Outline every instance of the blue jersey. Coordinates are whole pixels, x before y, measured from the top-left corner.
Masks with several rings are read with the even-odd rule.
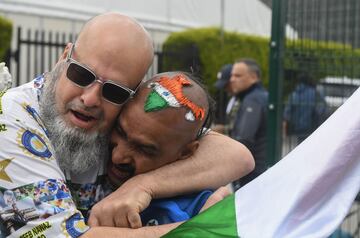
[[[159,225],[177,222],[187,220],[198,214],[210,195],[212,194],[212,191],[208,190],[201,191],[203,192],[193,194],[164,199],[157,199],[152,201],[147,209],[146,209],[141,213],[141,217],[143,226]]]

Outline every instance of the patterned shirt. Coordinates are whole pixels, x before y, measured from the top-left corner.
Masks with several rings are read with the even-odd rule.
[[[39,116],[39,96],[43,81],[42,75],[33,81],[13,89],[0,93],[0,211],[0,237],[78,237],[89,229],[85,224],[83,216],[77,209],[69,189],[65,183],[66,179],[64,174],[57,165],[47,131]]]

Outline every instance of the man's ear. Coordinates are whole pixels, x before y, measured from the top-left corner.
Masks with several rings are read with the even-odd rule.
[[[67,55],[70,50],[73,43],[67,43],[66,47],[65,47],[63,52],[60,56],[58,60],[58,62],[66,59]]]
[[[257,82],[259,80],[256,73],[255,72],[251,72],[250,74],[252,79],[252,82]]]
[[[197,149],[198,149],[199,145],[199,141],[198,140],[194,140],[196,141],[193,141],[184,146],[181,152],[179,160],[180,159],[186,159],[194,154]]]

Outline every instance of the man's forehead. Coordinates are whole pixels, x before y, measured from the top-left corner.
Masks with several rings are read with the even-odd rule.
[[[150,114],[145,112],[141,103],[129,103],[130,107],[125,107],[119,118],[117,122],[118,124],[125,133],[127,137],[128,142],[135,146],[140,145],[144,145],[155,148],[159,151],[167,139],[178,137],[179,131],[174,124],[170,123],[174,121],[170,118],[171,112],[165,112],[165,117],[163,113],[156,113]]]
[[[198,123],[189,122],[185,120],[185,115],[188,111],[185,107],[181,107],[177,108],[168,106],[168,107],[153,111],[146,111],[145,107],[149,97],[151,97],[152,88],[147,88],[144,90],[140,90],[142,95],[134,100],[127,103],[124,107],[120,115],[118,122],[121,120],[125,123],[131,127],[135,127],[137,131],[143,131],[143,134],[147,134],[149,132],[145,128],[157,128],[162,131],[155,134],[161,134],[162,135],[166,133],[171,134],[175,134],[179,136],[183,132],[185,127],[193,127],[190,125],[195,125]]]
[[[111,57],[106,54],[100,50],[91,50],[85,45],[76,43],[72,53],[72,57],[82,65],[91,71],[102,81],[111,81],[119,85],[135,90],[142,80],[143,75],[133,71],[136,69],[127,69],[123,67],[119,67],[116,65],[112,65],[109,61]],[[125,61],[129,61],[125,58],[120,57],[116,60],[120,61],[118,63],[119,66],[121,64],[120,60]]]

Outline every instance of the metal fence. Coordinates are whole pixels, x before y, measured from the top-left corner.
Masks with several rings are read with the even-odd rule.
[[[31,80],[36,76],[50,70],[55,65],[67,42],[71,42],[75,39],[75,35],[57,32],[33,30],[29,29],[24,31],[21,27],[17,28],[16,41],[16,49],[12,49],[7,56],[7,62],[15,80],[15,86],[25,83]]]
[[[271,146],[269,153],[271,161],[275,162],[290,151],[303,140],[349,97],[360,86],[360,56],[358,47],[360,47],[360,0],[355,0],[273,0],[273,14],[270,65],[270,110],[269,114],[271,127],[269,138],[276,138]],[[360,211],[359,202],[355,202],[350,212],[341,226],[342,233],[333,234],[336,237],[360,237]]]
[[[9,67],[15,81],[13,86],[17,86],[30,81],[35,77],[47,71],[51,70],[58,60],[65,47],[68,42],[74,42],[77,36],[69,33],[33,30],[29,29],[25,30],[19,27],[16,34],[16,44],[15,48],[8,51],[5,61]],[[155,45],[155,55],[153,64],[148,71],[146,78],[149,78],[150,76],[162,71],[163,67],[163,59],[164,59],[161,45]]]
[[[304,0],[302,1],[290,0],[287,2],[285,20],[288,25],[293,29],[292,34],[288,34],[288,38],[285,44],[283,68],[284,72],[284,91],[283,89],[284,109],[288,108],[290,104],[298,104],[303,103],[299,107],[303,106],[302,114],[306,109],[315,111],[323,99],[326,104],[323,117],[327,116],[337,109],[360,85],[360,77],[358,67],[360,60],[360,55],[356,52],[360,42],[359,20],[360,14],[360,1],[348,0],[339,1],[331,0]],[[303,97],[303,102],[292,102],[291,99],[286,101],[292,91],[303,78],[307,76],[307,83],[315,87],[316,91],[316,98]],[[296,135],[290,133],[285,139],[285,146],[283,148],[283,155],[290,150],[299,142],[290,139]],[[297,111],[293,111],[291,122],[302,116],[296,115]],[[320,123],[312,121],[313,126]],[[314,115],[313,120],[318,119]],[[312,127],[309,132],[316,128]],[[310,133],[305,132],[305,136]]]

